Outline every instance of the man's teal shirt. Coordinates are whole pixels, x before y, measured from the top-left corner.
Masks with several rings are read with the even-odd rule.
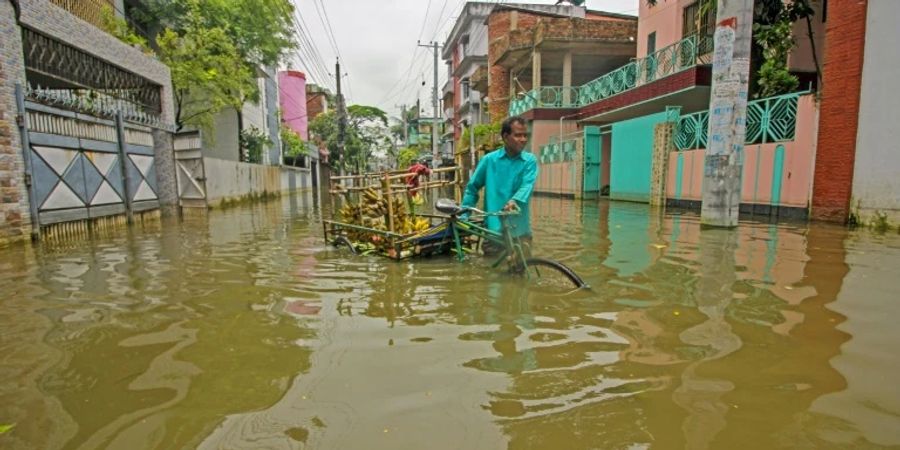
[[[511,200],[515,200],[521,210],[519,215],[511,217],[512,235],[519,236],[531,235],[529,202],[538,173],[537,161],[534,155],[524,151],[515,157],[509,157],[506,153],[505,148],[501,147],[482,158],[479,162],[475,171],[466,188],[462,206],[477,207],[480,189],[485,188],[484,212],[499,212]],[[486,227],[492,231],[501,232],[500,218],[491,216],[486,219]]]

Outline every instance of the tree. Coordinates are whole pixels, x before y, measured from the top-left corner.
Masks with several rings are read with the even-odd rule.
[[[391,142],[386,112],[376,107],[360,105],[352,105],[347,108],[348,122],[346,129],[344,155],[340,154],[338,147],[338,137],[337,116],[334,111],[318,115],[310,124],[309,129],[317,138],[323,142],[330,152],[332,165],[336,168],[354,169],[358,172],[362,172],[368,161],[377,150],[389,147]]]
[[[238,108],[241,104],[241,92],[249,90],[255,85],[248,69],[242,62],[238,53],[221,28],[205,28],[197,22],[185,26],[180,33],[167,28],[157,39],[161,60],[170,68],[174,93],[175,107],[175,119],[177,130],[181,130],[185,125],[209,129],[216,114],[227,106]]]
[[[409,146],[411,147],[404,148],[399,151],[397,158],[397,169],[404,169],[408,167],[414,163],[418,159],[420,151],[417,146]]]
[[[146,24],[151,22],[161,29],[155,43],[162,61],[171,68],[175,95],[176,125],[179,130],[186,125],[209,128],[216,113],[229,106],[238,112],[239,126],[241,106],[247,102],[258,102],[260,96],[255,74],[259,68],[275,66],[297,44],[293,38],[293,5],[290,0],[145,0],[140,6],[139,19]]]

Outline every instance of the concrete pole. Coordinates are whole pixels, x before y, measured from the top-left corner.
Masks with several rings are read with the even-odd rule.
[[[563,106],[567,107],[572,106],[571,85],[572,87],[572,68],[573,56],[571,51],[567,51],[564,56],[563,65],[563,91],[562,96]]]
[[[440,167],[441,161],[438,146],[438,124],[440,119],[438,89],[438,51],[441,47],[436,41],[426,45],[419,43],[418,46],[431,48],[433,51],[433,81],[432,100],[433,106],[432,131],[432,165],[434,169]]]
[[[714,40],[714,51],[712,73],[712,92],[710,97],[708,143],[706,155],[702,195],[701,222],[704,226],[725,227],[737,227],[741,194],[743,151],[746,129],[746,119],[753,11],[753,0],[718,0],[717,22]]]
[[[341,79],[340,64],[338,59],[335,65],[336,75],[336,94],[338,121],[338,139],[339,175],[343,174],[344,165],[346,118],[346,111],[344,107],[344,101],[341,88]]]
[[[439,47],[436,41],[433,44],[433,96],[432,100],[433,104],[432,146],[433,156],[432,164],[434,168],[439,168],[442,162],[439,149],[438,140],[438,126],[440,118],[440,114],[438,88],[438,51]]]
[[[532,67],[532,90],[537,91],[537,98],[540,99],[541,97],[539,92],[541,87],[541,52],[537,50],[533,50]]]

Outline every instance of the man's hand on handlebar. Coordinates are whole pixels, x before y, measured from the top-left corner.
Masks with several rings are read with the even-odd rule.
[[[506,212],[519,212],[520,210],[518,204],[515,200],[511,200],[504,206],[503,211]]]

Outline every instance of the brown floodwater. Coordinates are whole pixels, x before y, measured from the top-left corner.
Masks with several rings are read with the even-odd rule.
[[[822,225],[743,222],[737,230],[701,230],[696,214],[654,211],[646,205],[539,198],[534,202],[535,253],[564,261],[593,285],[593,291],[558,296],[474,260],[462,264],[445,257],[397,262],[328,247],[323,241],[318,204],[310,195],[294,197],[135,227],[91,240],[1,249],[0,259],[0,425],[16,424],[0,437],[1,449],[293,449],[625,449],[900,448],[900,249],[900,235]]]

